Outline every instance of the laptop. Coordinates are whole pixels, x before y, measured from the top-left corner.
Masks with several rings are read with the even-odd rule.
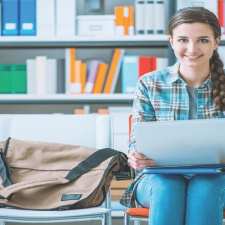
[[[166,121],[140,122],[134,125],[134,133],[136,140],[136,147],[137,151],[156,161],[156,164],[161,166],[170,165],[178,166],[179,165],[191,165],[206,164],[225,163],[225,119],[202,119],[200,120],[190,120]]]

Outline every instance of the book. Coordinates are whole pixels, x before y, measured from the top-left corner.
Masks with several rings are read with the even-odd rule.
[[[20,35],[28,35],[35,36],[36,34],[36,0],[20,0],[19,9],[20,20],[19,21],[20,26],[19,27],[19,31]]]
[[[135,0],[135,33],[138,34],[144,34],[145,32],[145,15],[146,17],[145,10],[145,1],[143,0]]]
[[[19,9],[18,11],[19,5],[19,0],[2,0],[2,35],[13,35],[11,36],[18,35],[19,33]]]
[[[153,34],[155,29],[155,15],[159,13],[155,9],[155,2],[152,0],[148,0],[146,1],[145,2],[145,9],[144,7],[145,12],[144,25],[144,29],[146,34]]]
[[[155,23],[155,30],[156,34],[161,34],[165,33],[166,27],[166,14],[165,1],[163,0],[157,0],[155,3],[155,19],[154,17]]]
[[[225,14],[224,16],[225,12],[224,10],[225,8],[225,1],[223,0],[218,0],[218,18],[221,28],[222,33],[224,33],[225,19]]]
[[[100,62],[97,60],[91,60],[88,64],[88,74],[87,81],[85,87],[85,93],[93,93],[94,86],[95,82],[98,69],[99,65]]]
[[[57,93],[65,93],[65,59],[57,59],[57,70],[56,68],[57,74]]]
[[[218,1],[214,0],[216,1],[208,0],[177,0],[177,10],[182,9],[180,8],[190,7],[194,7],[199,6],[197,7],[202,7],[206,8],[211,11],[216,15],[218,16]]]
[[[85,88],[87,77],[87,63],[83,62],[81,64],[80,73],[80,77],[81,89],[81,93],[84,93],[85,92]]]
[[[106,81],[104,89],[104,93],[109,94],[109,93],[113,93],[115,92],[115,88],[117,83],[120,70],[122,60],[124,53],[124,49],[116,48],[114,51],[111,63],[109,68],[109,72],[108,72]]]
[[[37,22],[36,20],[37,26],[37,36],[40,37],[54,37],[55,35],[55,0],[47,0],[49,1],[43,0],[39,0],[36,2],[36,6]]]
[[[123,62],[122,65],[122,74],[121,87],[122,93],[134,93],[138,79],[138,56],[124,56]]]
[[[140,77],[145,74],[152,71],[156,70],[156,62],[157,60],[155,56],[139,56],[139,69],[138,74],[139,72],[139,77]]]
[[[199,165],[195,165],[177,166],[155,166],[146,168],[143,170],[143,174],[211,174],[224,173],[225,171],[225,164],[201,164]]]
[[[76,1],[72,0],[56,0],[56,35],[62,37],[71,37],[75,35],[76,23]]]
[[[37,56],[35,60],[35,67],[36,85],[36,94],[39,95],[43,95],[47,94],[47,68],[48,64],[47,57],[45,56]]]
[[[115,20],[115,34],[118,35],[122,35],[120,36],[124,35],[124,28],[123,13],[124,7],[122,6],[117,6],[114,8]]]
[[[98,72],[97,70],[96,78],[93,91],[94,94],[101,93],[103,88],[103,86],[105,79],[107,71],[108,65],[109,64],[104,63],[100,63],[98,67]]]

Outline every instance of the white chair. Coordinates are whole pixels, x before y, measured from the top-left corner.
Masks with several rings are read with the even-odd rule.
[[[91,114],[87,115],[0,115],[0,141],[9,137],[27,140],[44,141],[71,144],[77,144],[90,147],[103,148],[110,147],[110,117],[106,115],[100,115]],[[49,211],[27,210],[3,208],[0,208],[0,225],[5,225],[6,222],[27,223],[45,223],[68,222],[91,220],[100,220],[102,225],[111,225],[111,217],[110,202],[108,198],[103,206],[93,208],[59,211]]]

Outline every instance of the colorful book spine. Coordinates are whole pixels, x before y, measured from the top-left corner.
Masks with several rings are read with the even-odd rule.
[[[13,93],[21,94],[19,93],[23,94],[27,93],[27,80],[26,69],[26,65],[20,64],[10,64],[4,65],[0,65],[0,93],[7,94],[15,94]]]
[[[117,6],[114,8],[115,20],[115,34],[118,35],[133,35],[134,33],[134,7],[132,6]]]
[[[134,93],[138,79],[138,56],[124,56],[122,66],[122,74],[121,87],[122,93]]]
[[[19,0],[2,0],[2,35],[10,36],[10,35],[14,36],[19,34]]]
[[[157,58],[154,56],[139,56],[139,73],[138,71],[139,77],[140,77],[145,74],[152,71],[156,70],[157,62]]]
[[[19,9],[20,20],[19,25],[20,23],[19,30],[19,34],[22,35],[29,35],[33,36],[36,35],[36,0],[20,0]]]
[[[223,0],[218,0],[218,17],[221,28],[222,33],[224,33],[225,19],[225,10],[224,12],[225,8],[225,1]]]
[[[104,91],[104,93],[108,94],[110,93],[114,93],[115,91],[116,86],[118,79],[119,74],[121,66],[122,59],[124,54],[124,50],[122,49],[116,48],[114,51],[112,59],[109,70],[105,84]]]
[[[107,72],[108,64],[104,63],[100,63],[98,69],[96,77],[96,80],[94,86],[93,92],[94,94],[101,93],[103,89],[104,82],[106,77]]]
[[[98,69],[99,63],[101,63],[97,60],[91,60],[89,64],[88,62],[88,76],[85,88],[85,93],[92,93],[93,91],[95,82]]]
[[[83,62],[81,64],[81,71],[80,75],[81,85],[81,93],[84,93],[85,92],[85,88],[87,77],[87,64]]]

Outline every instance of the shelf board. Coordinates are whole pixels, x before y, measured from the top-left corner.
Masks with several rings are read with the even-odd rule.
[[[134,35],[130,36],[100,37],[102,38],[96,37],[81,37],[75,36],[66,38],[54,37],[50,37],[42,38],[35,36],[0,36],[0,47],[8,47],[6,48],[13,47],[72,47],[70,46],[79,47],[96,47],[94,46],[103,47],[126,47],[126,46],[130,47],[135,46],[135,47],[148,46],[168,46],[168,35]]]
[[[95,47],[137,47],[154,46],[163,47],[168,46],[168,35],[135,35],[131,36],[99,37],[81,37],[77,36],[62,38],[64,37],[48,37],[26,36],[0,36],[0,48],[8,47],[6,48],[22,47],[26,48],[33,47],[31,48],[38,47]],[[225,45],[225,35],[223,35],[221,39],[221,44]]]
[[[132,103],[133,98],[133,94],[81,94],[67,95],[63,94],[47,95],[42,96],[40,95],[17,94],[16,94],[0,94],[0,103],[3,104],[19,104],[23,103],[36,104],[40,103],[45,104],[52,104],[57,103],[61,104],[74,103],[97,103],[95,104],[104,103]]]

